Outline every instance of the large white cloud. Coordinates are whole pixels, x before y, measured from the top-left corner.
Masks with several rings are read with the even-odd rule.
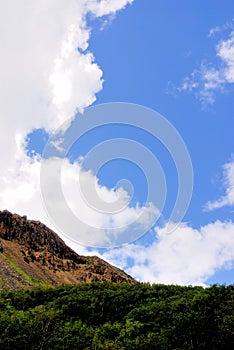
[[[0,92],[1,96],[0,113],[1,122],[0,137],[1,141],[0,154],[2,164],[0,170],[5,170],[7,165],[14,161],[15,146],[15,134],[20,133],[24,136],[34,128],[44,127],[51,131],[67,119],[73,116],[76,109],[81,109],[91,104],[95,99],[95,94],[102,89],[102,71],[94,61],[94,57],[91,52],[86,52],[91,32],[86,23],[86,16],[88,12],[92,12],[94,16],[99,16],[111,14],[122,8],[133,0],[114,1],[80,0],[41,0],[34,2],[28,0],[10,1],[1,1],[0,8],[0,50],[1,54],[0,75]]]
[[[87,49],[90,32],[86,27],[85,16],[87,12],[86,1],[44,0],[33,2],[29,0],[19,1],[10,0],[1,2],[0,7],[0,44],[1,58],[0,73],[1,77],[0,84],[1,103],[0,108],[1,125],[0,134],[1,145],[0,149],[1,165],[1,172],[14,165],[16,149],[15,136],[17,132],[24,136],[34,128],[44,127],[51,130],[73,115],[76,108],[80,109],[95,101],[95,95],[102,87],[102,71],[95,63],[91,53],[85,53],[81,51]]]
[[[20,133],[24,138],[33,128],[45,127],[48,131],[56,128],[63,122],[74,115],[76,109],[80,110],[89,105],[95,100],[95,94],[102,89],[102,71],[94,61],[92,53],[88,52],[88,41],[90,37],[90,31],[86,23],[86,16],[88,12],[92,12],[94,16],[101,16],[115,13],[133,0],[116,1],[78,0],[41,0],[34,2],[28,0],[10,1],[1,1],[0,8],[0,50],[1,54],[0,75],[0,92],[1,96],[0,109],[1,126],[0,131],[0,142],[1,174],[14,167],[17,148],[15,136]]]

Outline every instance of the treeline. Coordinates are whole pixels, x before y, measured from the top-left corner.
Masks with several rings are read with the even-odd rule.
[[[219,349],[228,350],[234,349],[234,286],[219,286],[215,285],[208,288],[139,284],[134,285],[103,283],[93,283],[89,284],[68,285],[55,288],[40,288],[13,292],[9,291],[0,291],[0,349],[9,350],[25,349],[76,350],[118,349],[135,350],[139,349],[150,350],[186,350],[195,349],[214,350]]]

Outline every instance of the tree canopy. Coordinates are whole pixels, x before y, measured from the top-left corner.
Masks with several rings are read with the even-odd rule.
[[[183,350],[197,349],[212,350],[221,349],[230,350],[234,348],[234,313],[233,309],[234,295],[234,285],[223,286],[214,285],[208,288],[140,284],[131,285],[125,284],[101,283],[89,283],[91,284],[66,285],[54,288],[38,288],[12,292],[5,290],[0,292],[0,349],[9,350],[16,349],[46,349],[50,350],[73,349],[120,349],[133,350],[140,349],[148,350],[152,349],[165,350]]]

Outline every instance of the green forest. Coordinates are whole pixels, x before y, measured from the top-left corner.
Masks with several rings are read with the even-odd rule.
[[[4,290],[0,292],[0,350],[31,349],[71,350],[76,349],[140,349],[145,350],[156,349],[161,350],[202,349],[206,350],[225,349],[234,349],[234,286],[213,285],[208,288],[158,285],[154,285],[139,283],[133,285],[106,283],[75,284],[52,288],[36,288],[18,291],[10,291]]]

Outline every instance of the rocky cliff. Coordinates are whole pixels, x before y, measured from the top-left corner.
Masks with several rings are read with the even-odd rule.
[[[26,216],[22,217],[5,210],[0,213],[0,289],[6,288],[13,289],[17,289],[42,285],[53,286],[63,284],[98,281],[106,281],[120,283],[124,282],[129,283],[137,283],[134,279],[123,271],[113,266],[101,259],[95,256],[80,256],[67,246],[57,234],[38,221],[28,220]]]

